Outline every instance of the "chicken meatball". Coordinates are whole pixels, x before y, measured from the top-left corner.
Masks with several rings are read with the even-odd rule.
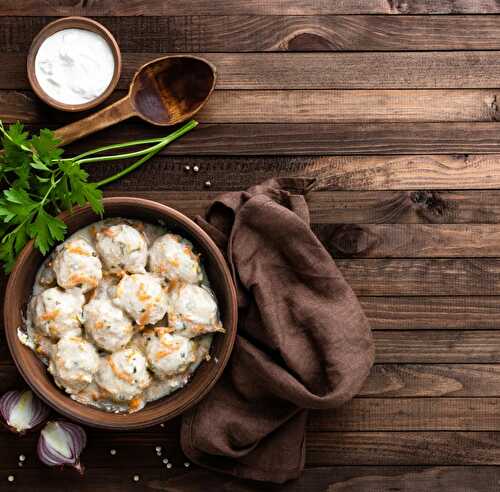
[[[29,315],[34,326],[40,333],[51,338],[53,340],[57,340],[64,335],[81,335],[81,329],[82,307],[85,301],[84,295],[79,290],[65,291],[56,286],[48,289],[33,297],[30,304],[30,311]]]
[[[210,291],[203,287],[191,284],[183,284],[172,291],[168,315],[169,326],[185,337],[195,337],[207,333],[224,331],[218,316],[218,309],[215,297]]]
[[[130,273],[145,273],[145,269],[148,256],[148,248],[144,235],[135,228],[125,223],[102,228],[96,233],[96,248],[106,268],[111,271],[124,271]]]
[[[146,355],[151,368],[158,377],[162,378],[184,372],[196,358],[196,343],[189,339],[178,335],[168,333],[166,329],[159,328],[155,330],[155,335],[151,336],[146,345]]]
[[[83,322],[87,333],[95,343],[99,347],[109,352],[113,352],[122,348],[129,342],[133,334],[133,327],[132,322],[121,309],[115,306],[109,299],[101,298],[92,300],[83,307]]]
[[[121,350],[100,359],[99,368],[95,378],[97,385],[108,393],[111,399],[118,401],[130,401],[140,395],[144,389],[148,387],[151,382],[151,378],[148,372],[146,359],[140,351],[129,348]]]
[[[51,358],[48,369],[53,376],[58,386],[63,387],[67,393],[73,394],[81,391],[92,382],[94,375],[97,371],[99,366],[99,356],[94,346],[80,337],[74,336],[64,336],[57,344]]]
[[[134,274],[124,276],[116,287],[113,301],[116,305],[124,310],[138,325],[143,326],[149,324],[153,324],[159,321],[165,316],[168,306],[168,298],[163,288],[161,281],[157,276],[150,274]]]
[[[95,288],[98,284],[102,277],[102,267],[101,262],[94,248],[84,239],[75,238],[63,243],[56,253],[53,263],[53,269],[55,273],[58,285],[66,289],[80,287],[84,293]]]
[[[191,243],[177,235],[171,234],[165,234],[154,241],[149,253],[149,266],[151,271],[165,277],[169,280],[176,280],[189,283],[197,283],[201,281],[202,277],[202,273],[198,256],[193,251],[193,247]]]
[[[209,350],[212,340],[212,335],[205,335],[198,338],[196,342],[195,359],[184,372],[167,377],[154,379],[151,384],[145,391],[144,396],[147,402],[153,401],[168,395],[187,384],[187,383],[194,372],[202,361],[209,358]]]

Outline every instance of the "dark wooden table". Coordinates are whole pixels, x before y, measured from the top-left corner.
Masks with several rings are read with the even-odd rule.
[[[341,410],[311,413],[307,437],[307,469],[302,478],[283,487],[261,486],[186,467],[178,443],[179,420],[144,432],[108,433],[89,431],[89,443],[83,457],[88,470],[84,478],[43,468],[35,457],[35,437],[17,438],[4,432],[0,434],[0,490],[75,490],[96,491],[156,490],[417,491],[497,491],[500,478],[500,134],[498,92],[500,78],[500,1],[491,0],[119,0],[3,0],[0,4],[0,117],[5,120],[19,119],[31,125],[56,127],[76,117],[45,108],[32,94],[26,77],[25,58],[32,37],[55,16],[82,14],[96,18],[115,34],[123,51],[123,73],[115,100],[124,92],[136,67],[162,53],[202,53],[219,67],[219,84],[207,108],[199,115],[201,127],[173,145],[144,168],[112,187],[108,193],[144,196],[162,201],[191,215],[199,213],[218,192],[241,189],[272,176],[307,176],[317,178],[317,189],[309,196],[313,227],[359,295],[374,328],[377,362],[360,396]],[[83,141],[73,148],[165,133],[133,120]],[[0,391],[22,384],[3,342],[0,347]],[[166,469],[154,451],[161,444],[174,467]],[[102,178],[116,168],[96,165],[93,174]],[[179,486],[179,476],[189,473],[192,487]],[[22,470],[16,466],[20,452],[28,458]],[[138,485],[131,480],[134,474],[141,475]],[[6,481],[9,474],[15,475],[14,485]]]

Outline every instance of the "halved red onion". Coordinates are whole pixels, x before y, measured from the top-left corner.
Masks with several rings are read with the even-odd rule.
[[[59,420],[55,421],[49,421],[41,431],[38,443],[37,450],[39,458],[43,463],[49,466],[70,466],[75,468],[81,473],[83,473],[83,466],[80,462],[80,454],[86,445],[87,439],[84,429],[78,425],[66,421]]]
[[[20,391],[15,390],[5,393],[0,399],[0,412],[10,430],[22,434],[40,424],[46,420],[50,413],[50,409],[37,397],[30,390]]]

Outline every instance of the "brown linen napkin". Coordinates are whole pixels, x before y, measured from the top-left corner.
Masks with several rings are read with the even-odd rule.
[[[374,358],[374,349],[369,325],[355,296],[328,253],[310,229],[308,208],[304,196],[315,181],[299,178],[269,180],[244,192],[231,192],[218,197],[208,209],[206,219],[196,219],[226,254],[237,287],[239,310],[238,334],[232,356],[222,377],[204,400],[182,417],[181,443],[184,453],[194,462],[205,467],[244,478],[275,482],[282,482],[299,476],[304,466],[305,432],[307,409],[327,409],[342,405],[357,393],[368,374]]]

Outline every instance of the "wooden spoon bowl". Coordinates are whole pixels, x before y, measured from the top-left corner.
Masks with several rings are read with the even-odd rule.
[[[142,67],[135,76],[130,87],[130,96],[131,102],[137,113],[141,118],[153,124],[162,126],[173,125],[184,122],[198,112],[206,102],[215,85],[215,68],[206,61],[196,57],[182,56],[171,56],[151,61]]]
[[[177,125],[191,118],[205,105],[214,89],[216,81],[216,69],[211,63],[199,57],[184,55],[174,55],[156,59],[142,66],[134,76],[127,96],[96,113],[88,117],[59,129],[55,133],[60,140],[62,146],[94,132],[110,126],[133,116],[137,116],[150,123],[161,126]]]
[[[201,253],[206,272],[217,298],[222,322],[226,332],[216,334],[210,350],[211,360],[202,363],[186,386],[168,396],[147,404],[142,410],[131,414],[115,414],[77,403],[55,385],[53,379],[37,356],[18,339],[17,330],[23,323],[23,313],[29,300],[36,274],[43,260],[42,255],[34,248],[33,241],[27,244],[19,256],[9,279],[4,300],[4,324],[7,341],[16,366],[27,383],[40,398],[62,415],[92,427],[124,430],[144,428],[158,424],[181,413],[199,401],[210,389],[221,375],[230,355],[236,337],[237,309],[236,291],[227,265],[221,252],[207,234],[191,220],[179,212],[162,204],[144,199],[125,197],[104,198],[105,217],[116,216],[137,219],[152,223],[161,223],[192,241],[197,251]],[[67,225],[69,235],[99,219],[88,205],[74,210],[72,214],[65,213],[60,216]]]

